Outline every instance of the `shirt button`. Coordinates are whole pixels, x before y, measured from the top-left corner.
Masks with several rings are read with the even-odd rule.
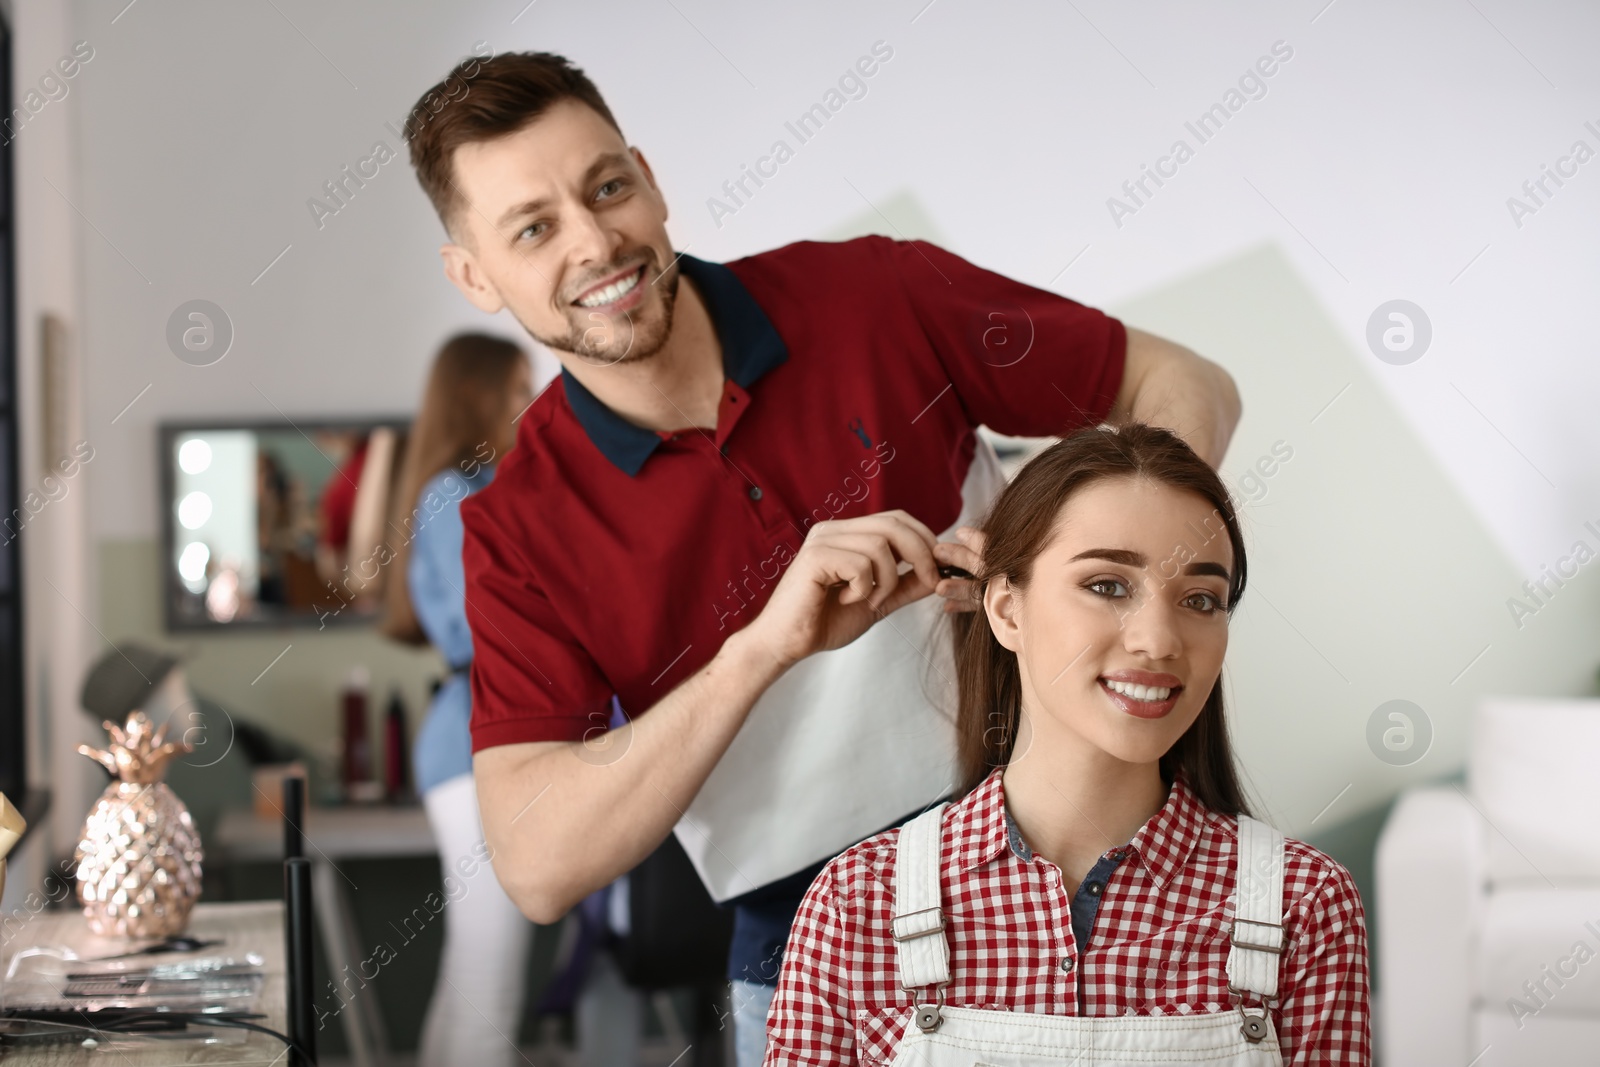
[[[752,486],[749,490],[749,497],[753,500],[758,501],[762,498],[763,494],[762,490],[756,486]]]
[[[1103,887],[1100,882],[1090,882],[1086,884],[1085,888],[1091,896],[1099,896]]]
[[[1060,968],[1063,973],[1071,973],[1075,965],[1073,958],[1070,956],[1064,956],[1060,962]]]

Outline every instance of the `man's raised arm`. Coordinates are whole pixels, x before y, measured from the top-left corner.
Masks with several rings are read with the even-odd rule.
[[[1225,369],[1183,346],[1131,326],[1126,328],[1127,342],[1123,381],[1107,421],[1127,418],[1172,429],[1215,469],[1221,464],[1241,415],[1242,405],[1232,378]]]

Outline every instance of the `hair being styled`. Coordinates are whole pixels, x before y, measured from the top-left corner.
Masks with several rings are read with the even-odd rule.
[[[394,551],[389,565],[394,569],[385,589],[385,606],[379,630],[386,636],[411,645],[428,643],[415,615],[406,581],[410,541],[415,533],[415,514],[423,488],[434,476],[447,469],[498,461],[498,453],[485,460],[485,444],[498,451],[509,433],[503,417],[513,374],[529,357],[513,342],[480,333],[461,333],[447,340],[434,360],[419,411],[409,432],[389,530]]]
[[[515,132],[543,115],[552,105],[569,98],[587,105],[621,134],[620,127],[592,81],[564,57],[550,53],[524,52],[463,60],[442,81],[422,94],[405,123],[403,133],[418,180],[447,230],[454,234],[458,213],[466,203],[452,176],[454,150],[463,145],[491,140]]]
[[[1112,427],[1083,429],[1052,445],[1031,460],[999,494],[979,528],[985,535],[982,569],[975,577],[978,589],[1002,574],[1013,586],[1026,587],[1037,555],[1050,543],[1064,504],[1081,488],[1107,477],[1138,477],[1202,496],[1212,505],[1232,545],[1233,559],[1226,609],[1231,617],[1247,582],[1245,548],[1231,497],[1217,473],[1174,433],[1141,423],[1127,423]],[[998,642],[982,609],[951,616],[958,689],[957,732],[961,781],[956,795],[969,793],[995,768],[1010,762],[1020,722],[1022,687],[1017,655]],[[1222,683],[1220,675],[1195,722],[1159,760],[1160,773],[1167,782],[1180,774],[1204,805],[1220,813],[1248,812],[1238,778],[1226,727]],[[1205,531],[1207,541],[1221,531]]]

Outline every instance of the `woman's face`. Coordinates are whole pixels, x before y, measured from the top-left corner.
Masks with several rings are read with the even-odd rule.
[[[1098,480],[1077,491],[1061,509],[1052,539],[1037,556],[1025,588],[1012,587],[1002,578],[989,582],[983,601],[998,642],[1018,655],[1022,684],[1023,721],[1015,759],[1048,737],[1084,743],[1127,763],[1150,763],[1159,759],[1194,722],[1219,676],[1228,641],[1227,590],[1233,563],[1232,546],[1220,516],[1205,497],[1142,478],[1121,477]]]

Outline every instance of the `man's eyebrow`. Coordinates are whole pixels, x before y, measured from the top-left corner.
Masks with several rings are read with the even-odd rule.
[[[539,212],[550,204],[550,198],[538,197],[528,201],[514,205],[506,210],[495,224],[496,231],[502,229],[518,218]],[[629,162],[632,157],[627,153],[614,151],[603,154],[595,159],[586,169],[580,179],[580,185],[588,186],[602,170]]]
[[[1110,562],[1141,568],[1148,567],[1148,559],[1144,554],[1133,550],[1109,548],[1093,548],[1076,554],[1069,562],[1075,562],[1086,559],[1100,559]],[[1219,563],[1208,561],[1196,561],[1187,565],[1182,573],[1187,576],[1208,575],[1219,577],[1226,581],[1230,578],[1227,568]]]

